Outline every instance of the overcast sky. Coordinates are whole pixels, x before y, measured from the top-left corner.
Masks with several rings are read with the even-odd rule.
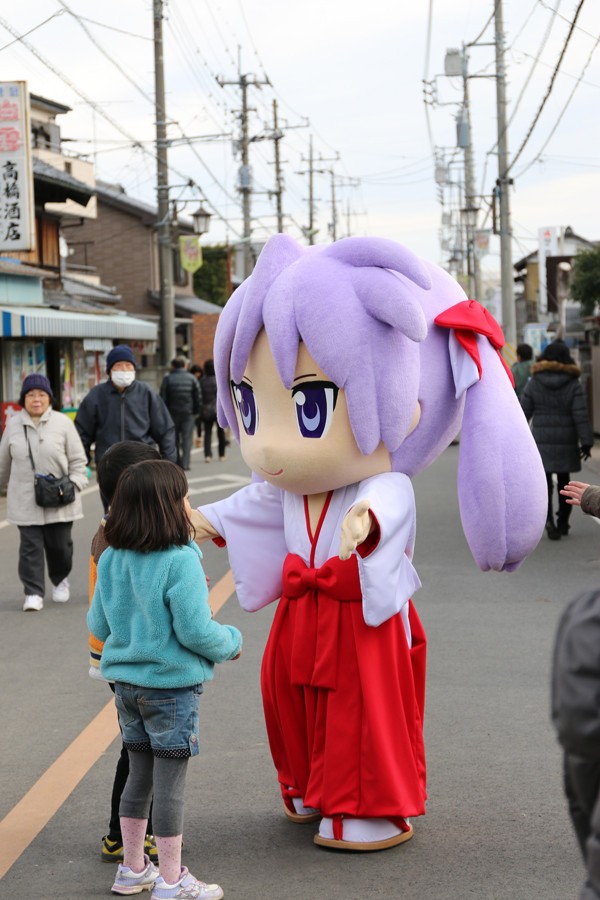
[[[178,187],[192,178],[215,213],[206,242],[237,239],[242,231],[233,140],[239,135],[240,90],[234,85],[219,87],[217,76],[236,82],[239,71],[269,85],[249,89],[250,136],[268,139],[275,98],[285,135],[280,144],[284,164],[286,229],[297,238],[308,223],[308,174],[309,141],[312,135],[317,172],[314,181],[319,242],[327,240],[331,213],[331,175],[333,168],[338,214],[337,235],[370,234],[396,239],[438,263],[448,258],[438,242],[442,211],[434,178],[434,150],[457,160],[454,119],[462,96],[462,80],[443,76],[445,50],[475,41],[493,13],[493,0],[372,0],[362,4],[328,0],[171,0],[165,4],[165,68],[170,138],[189,137],[193,144],[175,143],[169,153],[171,196],[194,201],[185,208],[191,212],[201,193]],[[26,79],[30,90],[73,108],[59,119],[63,137],[78,139],[67,146],[96,160],[97,177],[122,185],[134,197],[155,203],[152,13],[151,0],[22,0],[2,7],[0,37],[2,79]],[[513,169],[515,188],[512,199],[515,260],[536,248],[538,227],[567,224],[584,237],[600,240],[600,52],[597,48],[600,20],[600,0],[585,0],[551,93],[538,122]],[[507,53],[510,156],[516,155],[543,100],[580,0],[504,0]],[[487,205],[497,173],[495,81],[480,77],[469,79],[477,193],[482,192],[480,224],[490,225]],[[261,240],[275,229],[273,141],[265,139],[252,142],[254,236]],[[479,45],[469,48],[469,75],[494,74],[493,21],[484,32]],[[429,129],[423,99],[423,77],[435,81],[438,105],[429,108]],[[498,241],[494,238],[483,271],[499,269]],[[26,37],[20,42],[6,26]],[[145,149],[131,147],[132,138]]]

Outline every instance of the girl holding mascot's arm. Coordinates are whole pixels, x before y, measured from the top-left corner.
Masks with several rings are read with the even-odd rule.
[[[412,564],[415,530],[415,506],[410,477],[435,459],[462,427],[459,487],[466,499],[460,506],[465,532],[480,568],[514,569],[538,542],[545,520],[545,478],[536,449],[499,356],[499,327],[446,273],[396,244],[382,239],[350,238],[328,246],[303,249],[281,234],[269,240],[251,277],[233,295],[221,316],[215,346],[221,420],[238,434],[245,462],[262,479],[221,502],[201,507],[205,538],[225,539],[241,605],[252,611],[280,598],[264,656],[261,678],[267,731],[288,818],[295,822],[321,821],[315,843],[341,849],[376,850],[402,843],[413,835],[410,818],[424,813],[426,793],[422,729],[425,687],[425,634],[410,598],[421,584]],[[485,490],[486,509],[476,498]],[[495,470],[486,468],[491,453]]]

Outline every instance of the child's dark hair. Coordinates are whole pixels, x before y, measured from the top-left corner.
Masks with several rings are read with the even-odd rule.
[[[117,549],[129,549],[146,552],[166,549],[171,546],[187,544],[194,530],[184,507],[184,500],[188,493],[187,479],[181,467],[167,460],[152,460],[137,463],[124,470],[118,482],[104,530],[105,538],[110,546]]]
[[[125,440],[112,445],[101,458],[97,467],[97,480],[100,491],[107,502],[111,504],[118,480],[121,474],[126,468],[139,462],[151,460],[160,460],[161,456],[158,450],[154,447],[139,441]]]

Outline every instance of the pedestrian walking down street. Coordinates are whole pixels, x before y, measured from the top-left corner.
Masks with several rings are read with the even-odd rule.
[[[23,409],[9,418],[0,443],[0,488],[7,487],[7,520],[19,528],[20,538],[18,572],[25,594],[23,609],[27,611],[40,611],[43,607],[45,588],[45,558],[52,587],[52,600],[62,603],[69,600],[70,592],[68,578],[73,565],[72,521],[83,517],[80,492],[88,483],[86,471],[86,454],[76,429],[69,417],[52,409],[53,393],[48,379],[40,374],[31,374],[24,379],[19,400]],[[75,496],[72,502],[57,506],[43,507],[37,504],[34,489],[34,467],[36,473],[58,477],[66,475],[75,487]]]
[[[201,409],[196,419],[196,430],[195,447],[199,449],[202,445],[202,411]],[[200,382],[204,371],[200,365],[195,364],[190,367],[190,371],[199,382]]]
[[[116,345],[107,355],[106,362],[107,380],[93,387],[82,401],[75,419],[75,423],[89,461],[91,457],[91,448],[95,443],[95,459],[96,465],[110,446],[122,440],[136,440],[158,447],[163,458],[175,462],[177,458],[175,439],[175,426],[161,397],[146,384],[136,379],[136,362],[132,349],[126,345]],[[108,509],[107,499],[103,497],[104,512]]]
[[[529,344],[521,343],[516,347],[517,362],[511,368],[515,384],[515,390],[519,399],[521,399],[523,393],[526,385],[530,377],[533,354],[533,349]]]
[[[186,470],[190,470],[190,457],[193,440],[193,435],[196,418],[201,413],[202,396],[199,382],[195,375],[187,370],[187,360],[180,356],[172,360],[172,371],[164,377],[160,389],[160,394],[172,418],[175,428],[175,437],[177,452],[177,464]]]
[[[201,564],[201,552],[194,541],[186,475],[169,461],[143,461],[127,468],[119,478],[103,533],[109,546],[99,558],[96,587],[86,621],[92,634],[103,643],[101,674],[115,684],[115,699],[124,744],[129,752],[130,771],[119,805],[125,858],[117,870],[111,892],[125,896],[151,889],[153,900],[195,897],[204,900],[220,900],[224,893],[218,885],[197,881],[181,863],[186,773],[189,757],[199,755],[199,704],[204,682],[213,678],[215,664],[240,657],[243,638],[237,628],[214,621],[209,607],[207,582]],[[155,867],[144,851],[151,797],[159,867]]]
[[[594,442],[594,438],[580,381],[581,371],[571,358],[567,345],[561,340],[557,339],[547,346],[531,369],[531,377],[526,386],[521,401],[524,413],[531,422],[533,436],[539,450],[546,474],[548,490],[548,507],[546,529],[549,539],[557,540],[568,534],[571,506],[561,492],[571,479],[571,473],[581,470],[581,458],[588,459]],[[558,498],[558,513],[555,521],[553,509],[553,475],[556,475]]]
[[[212,435],[213,427],[216,426],[217,435],[219,460],[222,461],[225,457],[226,440],[225,433],[217,421],[217,385],[213,359],[208,359],[204,365],[204,374],[201,380],[202,396],[202,416],[204,431],[204,450],[205,462],[209,463],[212,459]]]

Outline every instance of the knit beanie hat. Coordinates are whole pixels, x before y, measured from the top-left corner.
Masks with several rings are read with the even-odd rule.
[[[21,391],[18,402],[20,406],[24,406],[25,395],[30,391],[36,390],[42,390],[48,394],[52,402],[54,397],[50,383],[47,377],[41,374],[34,373],[27,376],[22,382]]]
[[[109,373],[114,364],[121,361],[131,362],[137,369],[137,366],[131,346],[121,344],[116,346],[109,351],[106,358],[106,371]]]

